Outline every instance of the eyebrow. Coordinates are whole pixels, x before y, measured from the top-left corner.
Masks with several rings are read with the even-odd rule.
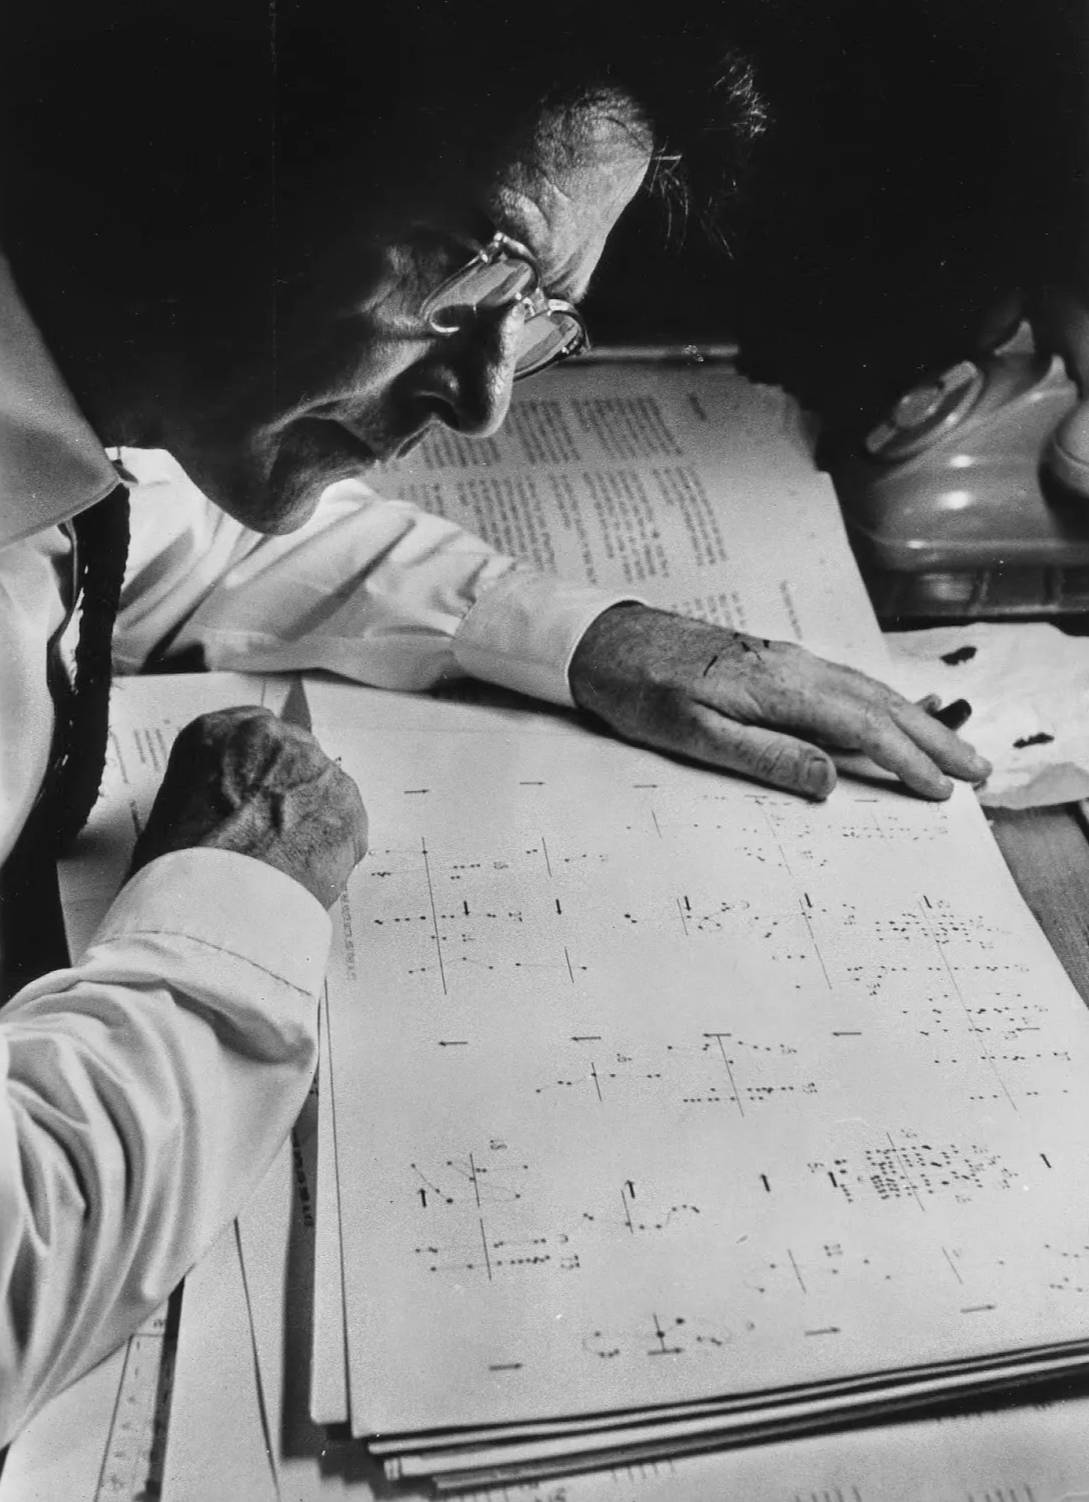
[[[569,291],[560,291],[544,274],[544,259],[523,228],[519,225],[499,223],[494,215],[477,205],[472,205],[471,214],[481,236],[480,247],[486,246],[498,231],[521,244],[529,251],[542,274],[542,288],[547,295],[569,303],[577,308],[587,294],[588,288],[579,293],[577,297],[572,296]]]

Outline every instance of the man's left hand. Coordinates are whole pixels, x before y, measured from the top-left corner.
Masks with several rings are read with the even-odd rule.
[[[838,777],[829,751],[861,752],[924,798],[945,799],[952,792],[952,777],[978,784],[991,772],[990,764],[927,710],[857,670],[821,659],[798,645],[762,639],[636,604],[622,604],[605,611],[584,634],[573,656],[568,676],[574,701],[627,739],[752,777],[759,781],[816,799],[826,798]]]

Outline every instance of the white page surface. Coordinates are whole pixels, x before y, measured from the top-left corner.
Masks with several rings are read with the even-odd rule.
[[[319,1211],[315,1216],[310,1412],[316,1424],[347,1424],[349,1416],[345,1314],[341,1257],[340,1210],[326,1006],[323,1000],[320,1013],[315,1173]]]
[[[371,817],[372,851],[344,902],[329,992],[353,1417],[358,1432],[453,1426],[682,1401],[1084,1338],[1089,1331],[1087,1216],[1089,1018],[1015,889],[970,793],[939,807],[850,782],[817,808],[553,723],[546,734],[487,711],[415,704],[408,732],[388,728],[390,699],[332,684],[309,688],[315,733],[360,781]]]
[[[271,1452],[236,1226],[231,1224],[186,1280],[178,1340],[162,1502],[208,1502],[209,1498],[245,1498],[247,1502],[280,1502],[275,1465]]]
[[[61,1497],[67,1502],[97,1502],[126,1355],[124,1345],[48,1404],[16,1439],[7,1454],[0,1480],[0,1502],[54,1502]]]

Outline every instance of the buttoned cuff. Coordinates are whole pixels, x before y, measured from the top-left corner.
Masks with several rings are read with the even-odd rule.
[[[173,947],[179,939],[197,955],[206,956],[210,966],[235,965],[261,989],[261,976],[305,998],[316,998],[323,983],[331,934],[330,918],[315,897],[296,881],[254,857],[210,848],[193,848],[160,856],[138,872],[121,890],[87,948],[87,957],[118,940],[146,949],[160,939]]]
[[[546,574],[516,568],[488,587],[464,617],[453,638],[454,655],[459,667],[467,674],[564,707],[573,707],[567,671],[576,647],[588,628],[605,610],[622,603],[646,603],[639,597],[626,592],[612,593],[589,586],[574,585]]]

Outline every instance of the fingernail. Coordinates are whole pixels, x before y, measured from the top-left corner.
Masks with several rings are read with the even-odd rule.
[[[802,789],[807,795],[819,798],[826,798],[833,789],[835,781],[835,771],[829,762],[820,757],[814,756],[807,760],[802,770]]]

